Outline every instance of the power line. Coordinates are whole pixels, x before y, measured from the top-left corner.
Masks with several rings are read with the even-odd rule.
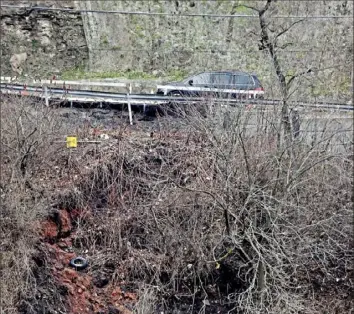
[[[218,48],[202,49],[192,48],[193,50],[166,49],[159,47],[154,50],[153,48],[144,49],[138,48],[127,49],[118,47],[96,48],[90,48],[87,46],[82,46],[78,47],[70,47],[66,49],[71,50],[76,50],[78,49],[94,51],[113,51],[118,53],[121,52],[149,52],[153,53],[157,51],[162,54],[179,53],[191,53],[195,54],[202,53],[208,54],[221,53],[247,53],[262,52],[258,49],[238,49],[240,50],[232,49],[222,49]],[[331,50],[327,49],[323,50],[278,50],[277,52],[282,54],[291,53],[289,54],[296,53],[326,53],[345,52],[349,52],[349,46],[347,49],[343,49]]]
[[[110,14],[133,15],[159,16],[164,16],[187,17],[199,17],[222,18],[258,18],[260,17],[257,15],[233,14],[235,15],[225,14],[214,14],[192,13],[177,13],[179,14],[171,13],[150,12],[136,11],[131,11],[109,10],[91,10],[81,9],[59,8],[54,8],[38,6],[30,6],[8,5],[1,5],[0,8],[16,8],[29,10],[48,11],[56,11],[76,13],[91,13]],[[303,19],[325,19],[354,18],[351,16],[339,16],[319,15],[314,16],[271,16],[268,18],[287,19],[292,19],[296,18]]]
[[[159,52],[164,53],[204,53],[208,54],[217,53],[226,53],[231,52],[238,53],[259,52],[261,51],[257,49],[237,50],[226,49],[228,50],[219,50],[219,48],[212,48],[208,50],[201,50],[194,48],[191,50],[184,50],[168,49],[158,48]],[[148,51],[149,52],[154,52],[152,48],[148,49],[124,49],[112,47],[110,48],[89,48],[86,46],[82,47],[74,47],[68,49],[88,49],[92,51],[105,51],[126,52],[142,51],[144,52]],[[278,53],[325,53],[342,52],[346,52],[350,50],[348,49],[329,50],[279,50]]]

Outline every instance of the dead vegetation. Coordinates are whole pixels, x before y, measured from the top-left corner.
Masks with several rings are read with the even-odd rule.
[[[210,107],[203,115],[194,110],[184,112],[180,133],[172,134],[160,124],[160,129],[152,134],[124,136],[122,130],[112,143],[95,153],[89,171],[78,171],[75,190],[56,199],[57,208],[67,210],[73,220],[73,227],[63,237],[70,237],[73,252],[87,257],[90,263],[87,275],[96,278],[104,277],[111,287],[125,287],[126,291],[139,292],[139,299],[134,308],[135,313],[179,313],[303,313],[347,312],[352,307],[350,296],[353,288],[352,277],[352,147],[345,146],[341,151],[334,144],[330,129],[321,133],[312,142],[301,136],[292,140],[290,147],[277,141],[280,112]],[[3,311],[11,313],[22,303],[22,312],[37,313],[33,289],[38,283],[38,274],[33,274],[33,255],[38,234],[34,226],[49,213],[52,194],[42,190],[41,197],[36,198],[36,169],[45,167],[44,163],[58,162],[60,155],[47,142],[55,135],[53,119],[46,119],[48,108],[35,108],[41,115],[34,119],[25,111],[16,111],[19,106],[2,118],[3,169],[16,169],[15,175],[2,177],[3,219],[1,244],[3,254],[1,275],[2,291],[8,291],[2,302]],[[51,302],[65,305],[65,298],[52,282]],[[83,160],[74,158],[67,171],[83,168]],[[31,122],[31,130],[19,125],[20,116]],[[28,153],[25,175],[21,170],[21,159]],[[24,300],[32,300],[27,304],[23,307]],[[45,263],[40,269],[49,269]],[[255,128],[248,127],[255,121]],[[51,284],[49,278],[43,284]],[[48,264],[58,261],[48,260]],[[12,181],[3,181],[12,177]]]
[[[121,141],[112,153],[79,188],[76,206],[88,208],[91,214],[78,224],[75,242],[78,248],[87,249],[93,268],[103,267],[107,263],[113,263],[116,270],[110,279],[117,283],[129,281],[136,288],[141,284],[147,285],[147,295],[158,308],[168,311],[185,303],[183,310],[189,312],[210,312],[230,310],[242,313],[279,313],[320,312],[319,303],[330,293],[334,299],[326,302],[329,310],[337,302],[344,308],[349,308],[349,299],[344,296],[353,287],[350,281],[351,213],[351,152],[336,152],[330,144],[331,138],[323,137],[310,146],[301,140],[293,141],[291,147],[276,147],[277,130],[268,130],[273,114],[263,114],[264,126],[259,125],[256,133],[246,132],[247,114],[243,109],[225,113],[216,108],[207,118],[203,118],[196,112],[188,113],[186,123],[189,130],[183,138],[171,140],[157,136],[146,140],[136,139]],[[337,290],[337,299],[332,294],[332,290]]]
[[[35,263],[33,257],[37,255],[35,247],[38,237],[37,231],[39,221],[47,215],[47,209],[50,204],[48,199],[51,191],[40,181],[37,173],[41,168],[54,166],[50,163],[56,158],[56,152],[50,143],[58,132],[55,113],[52,109],[46,108],[41,104],[26,104],[18,98],[8,99],[2,98],[1,111],[1,240],[1,307],[4,313],[16,313],[18,308],[25,304],[26,300],[36,294],[36,284],[33,272]]]

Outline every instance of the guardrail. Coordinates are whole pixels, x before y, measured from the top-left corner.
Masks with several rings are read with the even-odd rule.
[[[49,105],[49,99],[55,99],[61,101],[66,101],[70,102],[72,107],[73,102],[79,102],[84,103],[91,102],[95,103],[128,104],[129,118],[132,125],[132,105],[142,105],[145,112],[145,106],[154,106],[166,104],[173,102],[183,104],[189,104],[201,102],[207,102],[211,100],[216,104],[236,106],[237,105],[260,105],[265,106],[282,104],[280,100],[269,100],[249,99],[243,100],[239,99],[198,97],[175,97],[146,94],[114,93],[107,92],[85,91],[60,88],[50,88],[46,85],[42,87],[41,86],[35,87],[10,84],[1,84],[1,93],[10,94],[15,94],[25,96],[33,96],[43,98],[47,106]],[[294,106],[300,107],[320,109],[333,109],[338,110],[353,111],[354,107],[352,105],[328,103],[311,103],[291,101],[290,104]]]
[[[41,79],[37,79],[29,80],[25,82],[14,81],[11,77],[5,77],[1,76],[1,83],[8,83],[20,85],[29,85],[33,84],[34,85],[60,87],[66,88],[70,89],[73,86],[81,86],[106,87],[114,87],[125,88],[128,93],[132,94],[134,87],[139,87],[147,85],[147,82],[142,83],[137,81],[133,82],[113,82],[87,81],[73,80]],[[154,86],[156,90],[156,83],[162,83],[156,81],[150,86]],[[151,93],[154,93],[154,90],[152,88]]]

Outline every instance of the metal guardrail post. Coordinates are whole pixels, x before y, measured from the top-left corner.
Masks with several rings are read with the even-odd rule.
[[[48,92],[48,88],[45,84],[44,87],[45,100],[45,104],[48,108],[49,104],[49,99]]]
[[[132,112],[130,97],[130,96],[129,92],[127,95],[127,99],[128,107],[129,117],[130,125],[133,125]]]

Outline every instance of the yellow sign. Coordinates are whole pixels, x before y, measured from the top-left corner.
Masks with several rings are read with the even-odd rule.
[[[77,146],[77,137],[68,136],[66,139],[67,148],[76,148]]]

